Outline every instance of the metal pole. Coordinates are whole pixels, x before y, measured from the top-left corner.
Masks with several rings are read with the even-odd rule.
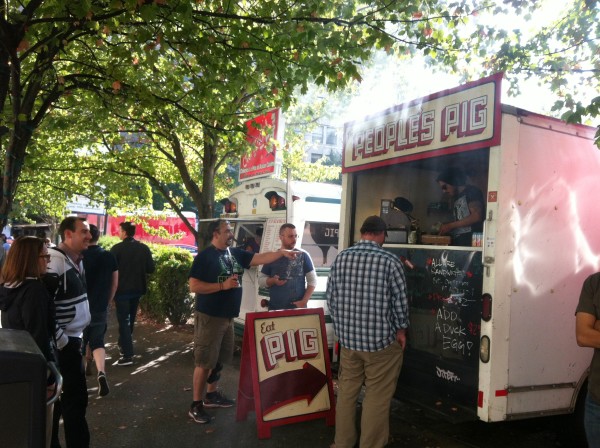
[[[293,204],[291,190],[291,168],[287,168],[286,194],[286,222],[292,222],[293,218],[292,208]]]

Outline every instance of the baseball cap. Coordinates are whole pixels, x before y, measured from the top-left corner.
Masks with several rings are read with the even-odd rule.
[[[374,233],[385,232],[387,237],[386,227],[386,223],[378,216],[374,215],[366,218],[362,225],[360,229],[361,234],[368,233]]]

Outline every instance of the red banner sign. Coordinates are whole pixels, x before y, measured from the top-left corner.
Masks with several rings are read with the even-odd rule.
[[[275,109],[246,122],[247,133],[246,139],[255,149],[248,155],[241,156],[239,175],[240,181],[262,176],[269,175],[275,172],[276,152],[276,143],[280,125],[280,109]]]

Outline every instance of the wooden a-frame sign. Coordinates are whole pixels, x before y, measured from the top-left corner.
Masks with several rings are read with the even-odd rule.
[[[256,414],[258,439],[271,438],[271,428],[288,424],[315,419],[325,418],[326,424],[332,427],[335,423],[335,405],[331,369],[325,329],[323,308],[299,309],[252,313],[246,314],[241,360],[236,421],[246,420],[249,412],[253,410]]]

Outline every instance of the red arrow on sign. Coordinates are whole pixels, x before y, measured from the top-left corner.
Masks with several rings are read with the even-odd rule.
[[[269,378],[260,382],[261,407],[263,415],[267,414],[287,404],[306,399],[309,405],[319,392],[327,383],[327,376],[311,364],[306,362],[301,369],[286,372]]]

